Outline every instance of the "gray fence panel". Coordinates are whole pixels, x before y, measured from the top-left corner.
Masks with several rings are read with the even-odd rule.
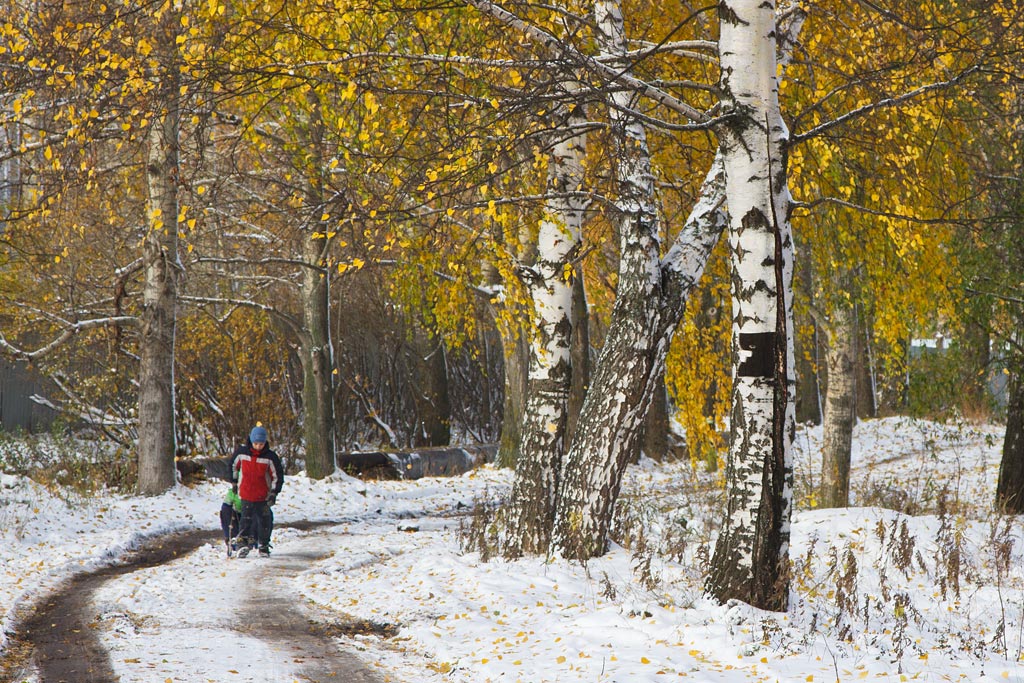
[[[30,433],[34,433],[48,430],[55,417],[54,410],[30,400],[30,395],[43,393],[43,380],[37,376],[24,363],[12,363],[0,360],[0,426],[4,430],[11,431],[19,429]]]

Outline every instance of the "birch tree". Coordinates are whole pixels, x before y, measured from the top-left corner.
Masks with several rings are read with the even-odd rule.
[[[557,138],[550,153],[546,207],[539,227],[535,263],[523,269],[536,321],[532,326],[525,405],[514,484],[510,499],[508,555],[544,553],[549,545],[568,419],[567,414],[573,381],[572,353],[575,280],[580,277],[573,264],[580,247],[583,213],[589,201],[583,191],[583,163],[586,150],[586,135],[578,132],[585,122],[582,105],[571,103],[561,107],[553,133]],[[570,93],[578,89],[570,80],[566,87]]]
[[[173,369],[176,289],[181,267],[176,249],[180,216],[177,195],[180,179],[178,155],[180,111],[184,97],[181,46],[185,12],[181,3],[161,2],[144,14],[116,3],[94,8],[81,6],[5,7],[4,41],[5,79],[14,74],[24,75],[11,108],[15,124],[25,117],[38,132],[8,152],[18,156],[25,188],[11,217],[19,222],[19,229],[10,233],[19,248],[28,248],[34,239],[30,231],[41,228],[50,241],[51,263],[32,267],[49,275],[37,281],[39,306],[34,317],[36,339],[52,337],[32,351],[4,341],[8,351],[22,358],[73,357],[80,345],[67,343],[85,330],[118,328],[110,337],[115,343],[97,345],[111,367],[119,366],[118,358],[130,356],[138,390],[135,416],[120,415],[122,422],[133,422],[122,433],[137,433],[138,491],[151,495],[174,486],[175,426]],[[101,405],[89,405],[83,389],[57,379],[70,400],[87,405],[80,413],[93,416],[100,429],[107,428],[120,392],[107,392]],[[89,382],[92,387],[117,386],[119,378]],[[139,274],[143,277],[138,299],[133,289]]]
[[[908,338],[936,330],[938,324],[954,324],[960,316],[950,295],[958,289],[956,260],[950,250],[956,225],[965,220],[976,191],[969,172],[970,147],[961,143],[971,137],[958,117],[994,53],[1001,51],[999,34],[980,27],[992,21],[969,3],[950,3],[944,6],[908,5],[887,11],[879,7],[827,1],[808,3],[802,44],[813,48],[799,54],[782,86],[783,102],[793,124],[790,155],[797,205],[794,216],[802,250],[798,308],[809,311],[824,344],[827,379],[823,421],[822,484],[810,503],[840,507],[849,503],[849,467],[857,403],[876,394],[873,378],[859,373],[868,346],[877,373],[903,377],[909,374],[905,350]],[[837,25],[863,38],[849,42],[834,40]],[[977,30],[962,31],[957,26],[975,25]]]
[[[792,288],[793,244],[788,221],[790,200],[783,150],[788,133],[779,112],[774,3],[757,0],[727,0],[719,5],[720,31],[719,50],[723,112],[730,118],[720,131],[726,174],[726,194],[730,215],[729,239],[733,273],[733,389],[729,459],[726,468],[727,502],[723,526],[716,543],[707,584],[708,592],[720,601],[738,599],[764,609],[785,610],[788,599],[788,551],[792,502],[792,444],[795,429],[794,390],[795,384],[792,345]]]
[[[714,172],[708,179],[709,194],[694,212],[692,220],[666,263],[661,263],[659,221],[654,200],[654,178],[644,125],[632,114],[635,94],[625,88],[612,92],[609,113],[615,133],[617,193],[616,217],[620,231],[618,284],[609,328],[579,417],[573,442],[568,449],[559,488],[552,544],[562,556],[585,558],[602,554],[625,467],[637,450],[646,413],[667,352],[668,343],[688,294],[698,279],[711,247],[717,241],[720,229],[718,203],[711,187],[718,181]],[[615,0],[593,4],[601,61],[613,64],[624,64],[627,47],[621,5]]]

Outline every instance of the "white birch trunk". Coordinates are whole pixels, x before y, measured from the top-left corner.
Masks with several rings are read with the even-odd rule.
[[[509,533],[506,553],[512,556],[522,553],[541,553],[547,550],[554,513],[559,470],[561,466],[572,377],[573,281],[575,277],[572,262],[579,249],[583,215],[586,203],[577,195],[583,184],[583,167],[586,145],[585,136],[570,133],[572,126],[583,121],[578,108],[566,117],[567,129],[551,153],[548,183],[549,199],[538,231],[536,260],[526,277],[534,308],[535,329],[531,339],[524,414],[520,434],[520,449],[511,499]]]
[[[552,546],[562,556],[582,559],[602,554],[606,548],[607,538],[624,470],[637,448],[647,410],[673,334],[681,320],[690,294],[698,282],[711,252],[723,232],[727,220],[721,206],[724,195],[724,172],[720,157],[715,160],[685,226],[663,260],[657,258],[657,243],[649,231],[657,228],[640,216],[629,216],[623,222],[623,251],[632,253],[632,269],[625,267],[626,259],[620,261],[619,284],[609,330],[584,401],[577,428],[562,471]]]
[[[157,495],[174,486],[176,439],[175,425],[174,370],[177,283],[180,271],[177,247],[178,200],[177,195],[180,115],[175,37],[178,25],[176,12],[167,12],[161,20],[157,40],[163,71],[155,96],[157,109],[148,133],[147,169],[148,198],[147,207],[148,225],[143,247],[144,271],[143,305],[141,319],[139,389],[138,492],[145,495]]]
[[[552,540],[555,551],[563,556],[584,558],[603,553],[608,526],[621,483],[621,470],[634,452],[650,394],[648,380],[655,358],[654,330],[660,317],[657,305],[660,295],[658,220],[653,196],[654,182],[645,130],[641,123],[627,113],[633,94],[627,91],[612,92],[609,110],[617,145],[618,212],[620,220],[619,281],[609,329],[579,419],[574,440],[565,461]],[[601,60],[607,63],[622,59],[627,52],[622,11],[618,0],[597,0],[594,9]]]
[[[610,113],[617,136],[617,176],[619,184],[620,244],[619,282],[611,322],[562,472],[552,546],[559,555],[581,559],[603,554],[624,470],[637,451],[648,407],[674,331],[680,320],[687,300],[725,223],[720,209],[721,167],[717,162],[709,174],[700,198],[677,242],[662,263],[650,154],[643,125],[628,113],[633,95],[629,92],[613,92]],[[621,4],[616,0],[600,0],[593,5],[603,60],[621,60],[627,53]]]
[[[788,553],[792,496],[791,446],[795,427],[794,362],[792,347],[792,289],[793,247],[788,220],[789,195],[782,153],[786,130],[780,115],[778,100],[774,2],[761,0],[724,0],[719,4],[722,113],[732,118],[719,129],[725,157],[733,282],[733,388],[730,449],[727,470],[727,512],[714,554],[707,589],[718,600],[738,599],[764,609],[785,609],[788,601]]]

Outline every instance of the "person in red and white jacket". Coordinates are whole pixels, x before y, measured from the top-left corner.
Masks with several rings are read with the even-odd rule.
[[[250,432],[246,443],[237,448],[231,458],[229,465],[242,505],[239,526],[239,534],[232,545],[238,550],[239,557],[245,557],[254,541],[258,543],[260,556],[270,555],[270,542],[273,526],[273,514],[271,508],[283,485],[284,472],[280,457],[269,447],[267,431],[259,422]]]

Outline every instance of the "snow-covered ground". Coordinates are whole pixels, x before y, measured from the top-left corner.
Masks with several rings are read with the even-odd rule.
[[[855,431],[854,508],[816,511],[811,491],[818,477],[820,429],[800,430],[797,446],[798,505],[793,524],[791,608],[784,614],[762,612],[740,604],[718,605],[702,596],[703,568],[711,551],[721,495],[715,477],[681,464],[661,465],[646,461],[628,472],[621,534],[633,542],[585,565],[536,557],[509,562],[465,550],[459,534],[472,519],[455,513],[483,499],[507,494],[511,473],[486,468],[462,477],[401,482],[363,482],[341,475],[322,482],[289,476],[275,510],[278,521],[333,520],[338,524],[309,531],[278,529],[273,558],[226,560],[219,545],[206,545],[186,558],[114,579],[96,594],[102,635],[121,681],[290,681],[293,672],[251,658],[244,662],[220,655],[204,661],[196,650],[223,651],[233,604],[212,596],[237,595],[254,571],[311,548],[324,557],[288,578],[287,588],[321,614],[335,613],[399,628],[396,637],[357,636],[343,642],[386,680],[407,683],[439,681],[561,683],[694,681],[732,683],[752,681],[1024,681],[1024,543],[1021,520],[990,514],[1003,434],[998,427],[957,427],[893,418],[860,423]],[[223,482],[180,487],[158,498],[55,496],[29,480],[5,474],[0,481],[0,617],[7,632],[17,608],[37,599],[71,574],[102,565],[154,534],[188,528],[217,529]],[[192,632],[193,652],[170,654],[161,623]],[[899,506],[913,517],[880,505]]]

